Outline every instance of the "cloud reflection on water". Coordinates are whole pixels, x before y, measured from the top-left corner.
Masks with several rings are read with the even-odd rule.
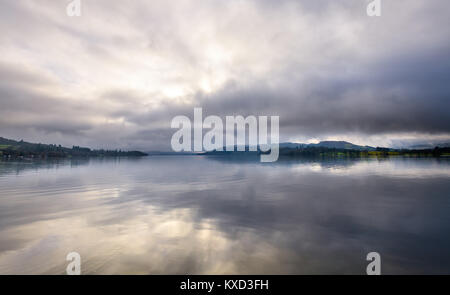
[[[381,252],[384,273],[450,273],[449,237],[450,219],[447,214],[450,207],[449,162],[430,159],[405,159],[359,161],[287,162],[270,165],[249,162],[243,163],[199,157],[151,157],[140,160],[93,160],[78,164],[69,162],[32,164],[14,163],[0,163],[0,273],[65,273],[67,252],[76,251],[82,255],[82,273],[119,274],[127,273],[178,274],[290,273],[295,274],[328,273],[365,273],[365,255],[371,251]]]

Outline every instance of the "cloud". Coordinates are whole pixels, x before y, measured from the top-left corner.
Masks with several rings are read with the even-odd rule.
[[[171,3],[164,1],[135,1],[131,4],[120,1],[82,1],[82,17],[68,17],[64,10],[69,2],[39,1],[1,1],[0,24],[0,132],[2,136],[70,145],[81,144],[97,147],[153,149],[168,149],[170,144],[170,120],[177,115],[192,115],[194,107],[203,107],[205,115],[280,115],[281,140],[343,139],[356,141],[361,144],[388,144],[403,138],[450,138],[450,117],[448,113],[450,92],[449,24],[450,8],[444,0],[422,1],[383,1],[382,17],[367,17],[365,1],[351,0],[341,4],[334,1],[198,1],[184,0]]]

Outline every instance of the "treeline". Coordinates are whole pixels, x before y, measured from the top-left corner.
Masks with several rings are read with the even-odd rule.
[[[101,150],[92,150],[89,148],[77,146],[73,146],[72,148],[62,147],[61,145],[33,143],[26,142],[22,140],[18,141],[7,139],[0,137],[0,156],[3,158],[60,158],[83,157],[132,157],[145,156],[148,154],[138,151],[107,150],[99,149]]]
[[[398,149],[382,148],[378,147],[374,150],[365,150],[343,149],[334,148],[316,147],[308,147],[304,148],[280,148],[280,156],[295,157],[371,157],[375,156],[380,157],[398,156],[415,157],[441,157],[450,156],[450,147],[436,147],[433,149],[419,149],[415,150],[405,149]]]
[[[291,157],[308,158],[315,157],[313,158],[352,157],[388,157],[393,156],[416,157],[450,157],[450,147],[436,147],[433,149],[395,149],[378,147],[376,148],[361,149],[359,146],[358,149],[348,148],[318,147],[320,146],[300,146],[298,147],[280,147],[279,156],[288,158]],[[247,146],[245,151],[214,151],[202,153],[202,154],[212,156],[216,155],[221,156],[242,156],[244,157],[253,155],[257,155],[261,153],[270,153],[270,151],[264,152],[259,150],[254,152],[249,152]]]

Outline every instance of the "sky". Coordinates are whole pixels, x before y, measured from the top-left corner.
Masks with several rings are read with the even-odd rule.
[[[313,142],[324,140],[346,140],[357,144],[396,147],[425,142],[450,141],[450,3],[445,0],[381,0],[381,17],[369,17],[366,12],[367,0],[326,1],[212,0],[143,1],[101,0],[81,0],[81,16],[68,17],[66,10],[69,0],[0,0],[0,136],[13,139],[34,142],[87,146],[93,148],[113,148],[149,150],[170,150],[170,140],[175,130],[170,128],[172,118],[179,115],[193,116],[194,107],[202,107],[204,115],[231,116],[280,116],[280,141]]]

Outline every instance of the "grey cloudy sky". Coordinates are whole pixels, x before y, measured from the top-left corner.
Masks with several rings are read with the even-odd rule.
[[[450,140],[450,3],[444,0],[382,0],[382,16],[369,18],[366,13],[367,0],[346,0],[342,1],[196,0],[158,1],[82,0],[82,17],[70,17],[65,14],[69,0],[0,0],[0,136],[37,142],[90,146],[94,148],[169,149],[171,136],[170,121],[176,115],[193,115],[193,107],[203,107],[204,115],[280,115],[281,141],[314,142],[320,140],[347,140],[358,144],[395,145],[417,141]]]

